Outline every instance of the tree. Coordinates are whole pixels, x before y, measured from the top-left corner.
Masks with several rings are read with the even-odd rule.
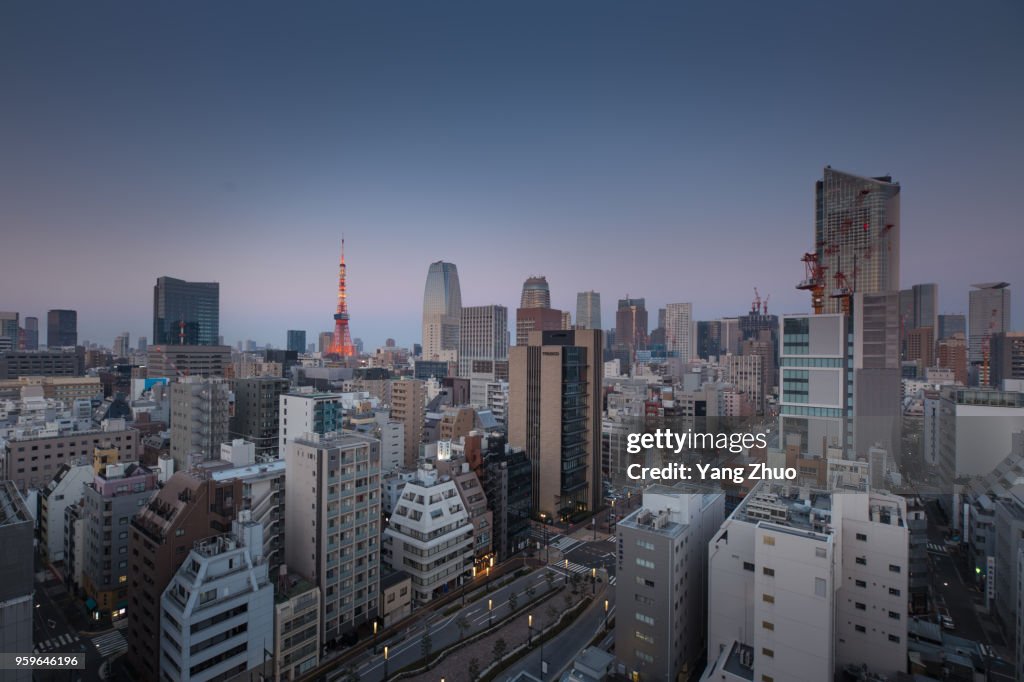
[[[423,636],[421,640],[421,654],[422,658],[428,658],[432,651],[432,640],[429,630]]]
[[[480,664],[477,658],[473,656],[468,664],[468,668],[469,678],[471,682],[475,680],[479,677],[480,669]]]
[[[508,602],[509,606],[509,612],[512,613],[516,610],[517,602],[517,595],[515,591],[512,591],[509,596]]]
[[[495,663],[500,662],[504,656],[507,650],[507,643],[503,638],[499,638],[494,642],[493,652]]]
[[[464,639],[466,632],[470,629],[471,625],[465,615],[460,615],[458,619],[454,622],[459,631],[460,635],[460,639]]]

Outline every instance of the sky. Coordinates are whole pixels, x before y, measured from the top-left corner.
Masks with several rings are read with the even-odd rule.
[[[0,6],[0,308],[43,318],[50,307],[79,310],[79,339],[108,344],[123,331],[151,337],[152,288],[158,275],[221,283],[221,332],[229,344],[244,338],[283,347],[286,329],[306,329],[309,342],[333,326],[339,242],[345,235],[352,334],[373,348],[393,336],[401,346],[419,342],[423,288],[430,261],[447,260],[458,265],[464,305],[505,304],[513,317],[524,278],[545,274],[555,307],[574,311],[577,291],[601,292],[605,326],[612,324],[616,298],[645,297],[650,311],[669,302],[692,302],[697,320],[745,313],[757,286],[773,313],[809,311],[809,296],[793,287],[803,275],[800,255],[813,248],[813,191],[825,165],[862,175],[890,174],[902,185],[902,286],[937,281],[941,312],[966,312],[970,283],[1006,279],[1014,286],[1013,327],[1024,328],[1024,195],[1020,160],[1024,155],[1024,4],[1011,2],[608,2],[603,0],[543,2],[61,2],[17,0]]]

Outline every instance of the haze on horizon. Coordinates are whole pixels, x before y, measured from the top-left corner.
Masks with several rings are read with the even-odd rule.
[[[1018,279],[1024,244],[1020,159],[1024,154],[1024,90],[1017,86],[1024,57],[1024,7],[1019,3],[809,3],[780,6],[761,3],[626,3],[621,2],[493,3],[79,3],[13,2],[0,7],[0,62],[5,94],[0,129],[0,308],[43,318],[50,307],[79,310],[79,338],[109,344],[122,330],[151,337],[152,288],[158,275],[221,283],[221,330],[227,342],[248,339],[284,346],[286,328],[306,329],[310,343],[333,325],[339,240],[346,238],[352,334],[373,348],[392,336],[405,346],[419,341],[423,288],[430,261],[447,260],[458,265],[464,305],[504,304],[513,318],[524,278],[535,273],[548,277],[554,307],[574,311],[577,291],[599,290],[607,327],[620,296],[645,297],[653,318],[666,302],[692,301],[697,320],[744,313],[757,286],[775,313],[808,311],[809,299],[793,287],[803,274],[799,255],[812,248],[814,183],[825,165],[864,175],[891,174],[902,186],[902,285],[938,281],[941,312],[966,312],[970,283],[1005,279],[1013,284],[1015,329],[1024,326],[1024,282]]]

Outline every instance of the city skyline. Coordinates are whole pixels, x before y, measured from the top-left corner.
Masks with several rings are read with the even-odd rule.
[[[1015,6],[935,6],[926,14],[887,5],[885,23],[863,8],[815,7],[801,11],[751,6],[738,15],[722,8],[647,8],[643,13],[609,5],[519,5],[515,10],[444,3],[426,9],[320,8],[295,16],[278,8],[239,13],[230,5],[176,11],[144,6],[114,23],[103,8],[66,8],[59,16],[25,4],[3,10],[19,31],[0,47],[4,60],[25,65],[11,78],[9,120],[0,133],[10,163],[1,186],[7,257],[0,275],[5,308],[42,319],[49,308],[79,311],[79,339],[109,345],[118,333],[151,336],[151,287],[159,276],[221,283],[221,332],[227,342],[248,339],[284,347],[286,329],[325,332],[336,305],[336,243],[346,237],[352,335],[373,349],[390,336],[406,347],[420,341],[422,286],[431,261],[456,263],[468,306],[501,304],[514,311],[527,276],[546,275],[554,308],[574,311],[577,292],[603,293],[603,320],[612,319],[616,298],[645,297],[652,312],[670,302],[691,301],[698,321],[745,313],[756,285],[776,313],[808,311],[808,296],[793,287],[802,276],[801,253],[812,250],[814,184],[825,165],[867,177],[890,174],[902,184],[901,287],[937,281],[940,313],[966,313],[970,283],[1000,279],[1015,283],[1024,199],[1015,190],[1016,160],[1024,149],[1024,95],[1006,87],[1024,53],[1014,31],[1024,10]],[[60,279],[43,287],[35,284],[43,264]],[[1024,297],[1017,296],[1012,317],[1024,320]],[[700,30],[730,24],[732,32]]]

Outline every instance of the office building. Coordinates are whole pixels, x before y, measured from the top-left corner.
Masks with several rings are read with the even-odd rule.
[[[992,282],[972,285],[973,289],[969,293],[969,348],[968,359],[970,364],[978,365],[983,362],[985,354],[984,343],[994,334],[1011,330],[1011,300],[1009,282]]]
[[[952,337],[940,339],[937,344],[936,361],[938,367],[953,370],[955,382],[965,387],[968,382],[968,344],[964,334],[957,332]]]
[[[219,282],[190,282],[162,275],[154,287],[153,328],[152,343],[156,345],[219,346]]]
[[[382,561],[390,570],[407,572],[411,577],[413,605],[420,606],[458,586],[465,577],[470,574],[474,559],[473,528],[468,512],[461,502],[455,481],[448,477],[440,477],[431,464],[425,464],[417,470],[416,478],[406,482],[384,532]]]
[[[938,327],[936,335],[936,341],[951,338],[958,333],[967,338],[966,316],[960,314],[940,314],[938,317]]]
[[[47,348],[53,349],[78,346],[77,321],[77,310],[56,309],[47,311]]]
[[[838,273],[845,277],[845,287],[867,294],[899,292],[900,234],[900,186],[888,176],[870,178],[858,176],[825,167],[822,180],[817,181],[815,191],[815,241],[819,263],[828,268],[828,276],[834,279]],[[842,298],[825,297],[824,313],[834,313],[842,311]]]
[[[287,509],[285,560],[289,570],[307,578],[321,590],[321,643],[327,643],[374,619],[378,614],[380,563],[380,501],[381,477],[378,440],[351,432],[335,432],[322,435],[313,433],[291,438],[285,450],[287,469],[285,504]]]
[[[934,356],[934,330],[931,326],[913,328],[905,333],[905,360],[917,362],[922,375],[925,368],[933,367],[935,361]]]
[[[157,487],[157,472],[133,462],[122,461],[115,464],[98,465],[91,481],[82,487],[82,516],[84,523],[83,572],[83,588],[89,599],[86,604],[94,617],[107,622],[119,620],[125,616],[129,605],[128,592],[129,558],[129,523],[143,505],[149,501]]]
[[[647,348],[648,334],[648,315],[643,298],[637,299],[619,299],[616,314],[616,344],[626,349],[631,359],[636,350],[643,350]],[[681,309],[681,313],[686,309]]]
[[[91,400],[102,395],[103,391],[99,377],[45,376],[27,376],[23,375],[16,379],[0,379],[0,396],[6,394],[10,399],[17,400],[25,387],[34,386],[41,386],[44,399],[57,401],[69,409],[74,407],[77,400]]]
[[[581,292],[577,294],[576,327],[582,329],[602,329],[601,310],[601,304],[600,293],[593,291]]]
[[[527,547],[530,537],[530,519],[532,515],[532,479],[530,462],[524,450],[507,447],[504,438],[496,439],[488,438],[488,451],[484,454],[483,483],[488,503],[493,513],[493,549],[499,561],[504,561]]]
[[[289,383],[287,379],[276,377],[253,377],[232,380],[231,385],[234,395],[234,411],[229,420],[229,429],[231,438],[243,438],[255,444],[257,461],[262,461],[277,458],[280,446],[280,418],[281,396],[289,390]]]
[[[305,330],[287,330],[287,338],[286,347],[288,351],[293,351],[297,353],[305,353],[306,349],[306,334]]]
[[[172,379],[185,376],[216,377],[230,376],[231,370],[231,349],[227,346],[152,345],[147,350],[147,372],[149,377],[167,377]]]
[[[404,452],[403,467],[410,468],[416,468],[420,455],[421,445],[424,435],[424,426],[426,415],[426,397],[425,382],[414,379],[402,379],[391,382],[391,396],[390,419],[402,424],[404,435]]]
[[[429,266],[424,293],[423,312],[423,349],[422,356],[424,360],[446,359],[459,349],[459,329],[461,318],[461,292],[456,264],[438,261]]]
[[[520,308],[550,308],[551,306],[549,286],[545,276],[531,276],[525,280],[522,288]]]
[[[33,557],[33,517],[16,487],[11,481],[1,480],[0,485],[0,544],[4,549],[0,563],[0,651],[11,653],[29,653],[33,652],[34,580]],[[33,675],[31,670],[4,670],[2,679],[20,682],[31,682]]]
[[[618,606],[615,631],[616,653],[628,671],[639,675],[640,679],[677,680],[696,675],[698,662],[704,656],[708,615],[708,544],[724,522],[725,494],[704,492],[689,486],[652,485],[644,490],[641,507],[618,522],[618,566],[616,572],[616,602]]]
[[[67,506],[80,502],[83,494],[83,486],[93,481],[94,473],[93,467],[87,458],[83,457],[64,464],[45,488],[40,490],[40,512],[39,516],[40,538],[40,546],[48,562],[54,563],[65,562],[65,523]]]
[[[671,356],[680,358],[683,362],[687,362],[696,357],[694,339],[695,325],[692,316],[692,303],[669,303],[665,309],[665,319],[664,323],[666,352]]]
[[[445,361],[418,360],[414,362],[413,378],[424,381],[432,378],[439,379],[443,379],[449,375],[449,363]]]
[[[507,308],[498,305],[463,307],[461,311],[460,337],[458,358],[459,376],[470,380],[470,404],[481,408],[486,405],[487,385],[495,381],[508,380],[508,363],[509,335],[507,323]]]
[[[127,638],[129,643],[128,664],[135,677],[148,680],[159,679],[158,669],[160,658],[161,599],[164,591],[196,542],[205,538],[227,532],[243,500],[242,482],[237,479],[222,481],[204,478],[189,472],[177,472],[172,475],[129,522],[129,596]]]
[[[722,358],[722,365],[724,372],[724,379],[733,385],[738,392],[744,394],[746,398],[758,413],[763,413],[764,403],[764,383],[763,360],[762,356],[757,354],[747,354],[745,355],[729,355]]]
[[[527,346],[516,346],[510,352],[510,381],[508,415],[509,445],[525,450],[532,466],[532,508],[535,513],[561,519],[578,519],[601,507],[601,422],[603,369],[603,333],[599,330],[532,332]]]
[[[24,318],[24,327],[22,331],[22,342],[19,350],[34,351],[39,349],[39,318],[32,316]]]
[[[318,352],[322,355],[328,353],[333,342],[333,332],[321,332],[318,336]]]
[[[941,389],[935,409],[924,409],[924,460],[938,464],[947,481],[960,476],[986,476],[1011,452],[1013,432],[1024,430],[1024,392],[993,389],[971,389],[955,386],[946,386]]]
[[[747,679],[818,682],[833,679],[844,667],[866,664],[869,672],[893,677],[907,668],[909,537],[905,499],[901,497],[875,493],[830,493],[761,482],[746,496],[709,544],[709,571],[708,666],[702,680],[717,680],[738,646],[745,647]]]
[[[992,335],[990,341],[990,385],[997,388],[1003,387],[1004,380],[1015,380],[1024,379],[1024,332],[1001,332]]]
[[[262,667],[266,660],[266,651],[274,633],[274,591],[262,553],[262,526],[247,520],[234,520],[230,534],[215,535],[196,542],[161,596],[160,678],[167,682],[202,682],[231,679],[247,671]]]
[[[188,470],[194,464],[219,457],[221,444],[230,440],[229,422],[233,407],[234,397],[227,380],[213,377],[187,376],[170,385],[171,401],[171,431],[170,454],[174,461],[176,470]]]
[[[70,349],[64,350],[56,350],[34,351],[0,350],[0,380],[9,379],[15,379],[25,376],[79,376],[85,373],[85,362],[84,349]]]
[[[137,351],[141,354],[147,353],[148,348],[148,340],[146,336],[139,336],[137,342]]]
[[[20,317],[18,312],[4,311],[0,311],[0,350],[21,350],[21,338]]]
[[[533,308],[517,308],[516,313],[516,345],[527,345],[530,332],[537,331],[562,330],[562,311],[556,309],[535,307]]]
[[[343,426],[344,411],[341,394],[309,391],[284,393],[280,396],[279,419],[279,435],[278,452],[282,457],[290,440],[308,433],[323,434],[341,430]]]
[[[712,321],[698,321],[696,324],[696,356],[701,359],[706,360],[717,357],[721,354],[721,343],[722,325],[720,320],[714,320]]]

